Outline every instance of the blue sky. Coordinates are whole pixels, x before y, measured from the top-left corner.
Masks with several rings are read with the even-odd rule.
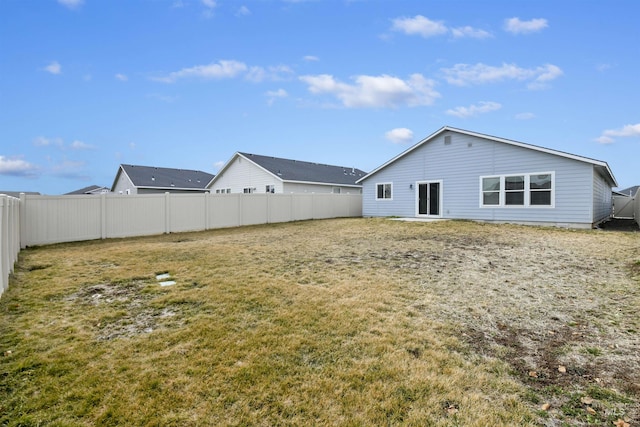
[[[360,168],[368,172],[442,127],[448,125],[607,161],[622,188],[640,183],[640,3],[636,1],[390,1],[87,0],[0,0],[0,190],[63,194],[92,184],[110,187],[120,163],[201,170],[214,173],[237,151]]]

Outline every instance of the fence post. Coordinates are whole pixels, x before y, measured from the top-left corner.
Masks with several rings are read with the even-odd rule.
[[[170,211],[170,192],[165,192],[164,202],[165,204],[165,234],[170,234],[170,225],[171,221],[170,216],[171,212]]]
[[[7,221],[5,217],[5,205],[8,201],[5,195],[0,195],[0,296],[8,286],[8,256],[7,258],[8,249],[5,225]]]
[[[207,196],[211,193],[205,191],[203,194],[204,200],[204,231],[208,230],[208,219],[209,205],[208,207],[209,201],[209,197]]]
[[[27,205],[26,201],[27,199],[25,193],[20,193],[20,248],[25,249],[27,245],[27,226],[26,228],[27,223],[26,219],[27,217]]]
[[[100,211],[101,233],[101,239],[106,239],[107,237],[106,233],[107,227],[106,221],[107,217],[106,212],[106,195],[107,194],[103,193],[100,196]]]

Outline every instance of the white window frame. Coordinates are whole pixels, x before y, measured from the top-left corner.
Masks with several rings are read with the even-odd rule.
[[[275,184],[270,184],[265,186],[265,192],[268,193],[275,193]]]
[[[485,175],[479,177],[479,208],[497,208],[520,209],[524,208],[531,209],[544,209],[555,208],[555,193],[556,187],[555,172],[551,171],[544,172],[522,173],[513,173],[497,175]],[[506,205],[506,193],[505,178],[514,176],[524,176],[524,203],[520,205]],[[483,180],[486,178],[497,178],[500,180],[499,199],[499,204],[484,204]],[[530,187],[530,177],[534,175],[550,175],[551,179],[551,188],[548,190],[532,190]],[[531,205],[531,192],[550,191],[550,205]]]
[[[375,199],[379,201],[392,201],[393,199],[393,183],[391,182],[379,182],[381,183],[376,183],[375,188]],[[380,185],[384,186],[389,185],[389,193],[390,193],[389,197],[385,197],[379,198],[378,195],[378,189]],[[383,192],[384,194],[384,190],[383,188]]]
[[[253,194],[255,192],[255,188],[253,187],[244,187],[243,190],[243,194]]]

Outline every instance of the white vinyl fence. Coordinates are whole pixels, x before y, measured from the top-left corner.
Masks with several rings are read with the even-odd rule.
[[[86,195],[46,196],[21,194],[20,199],[0,194],[0,297],[7,288],[10,276],[17,260],[20,249],[29,246],[87,240],[137,236],[190,231],[302,220],[362,216],[362,195],[326,194],[175,194],[166,193],[142,195]]]
[[[640,227],[640,188],[639,188],[634,197],[634,216],[635,220],[638,224]]]
[[[161,194],[127,195],[104,194],[100,195],[56,196],[21,195],[20,243],[22,248],[29,246],[75,241],[138,236],[189,231],[196,231],[237,226],[341,217],[362,217],[362,195],[328,194],[212,194],[204,193],[188,194],[166,193]]]
[[[8,286],[9,275],[13,272],[14,265],[17,260],[18,254],[20,250],[20,200],[16,198],[0,194],[0,297]]]

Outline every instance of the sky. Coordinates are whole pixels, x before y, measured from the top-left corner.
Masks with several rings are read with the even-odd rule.
[[[0,0],[0,190],[62,194],[92,185],[111,187],[120,164],[128,164],[200,170],[215,174],[236,151],[372,170],[443,127],[450,126],[607,161],[621,189],[640,183],[640,3],[635,0],[606,1],[572,0],[501,1],[231,0]]]

